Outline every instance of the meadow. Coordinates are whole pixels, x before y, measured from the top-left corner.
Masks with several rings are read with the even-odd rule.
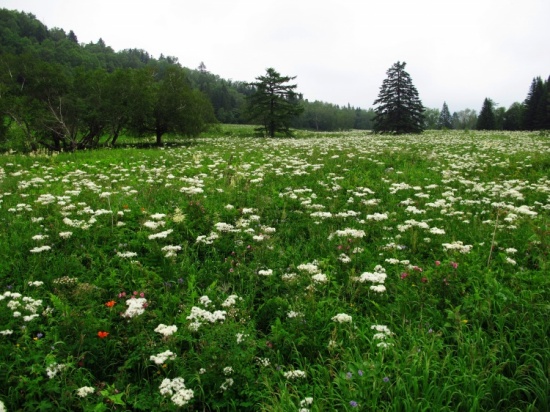
[[[123,147],[71,153],[21,155],[9,152],[0,157],[0,399],[7,411],[193,410],[197,411],[550,411],[550,266],[548,262],[550,229],[550,137],[539,133],[499,133],[443,131],[397,137],[355,132],[299,135],[292,139],[243,138],[241,129],[225,128],[215,135],[158,148]]]

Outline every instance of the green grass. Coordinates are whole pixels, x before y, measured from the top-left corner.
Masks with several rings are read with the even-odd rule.
[[[550,406],[549,253],[550,180],[548,174],[550,141],[544,135],[524,133],[428,132],[418,136],[378,136],[367,133],[302,133],[291,139],[248,138],[253,129],[236,125],[181,144],[168,139],[165,148],[154,148],[122,138],[120,148],[58,154],[7,155],[0,156],[0,333],[0,399],[8,410],[176,410],[178,398],[159,390],[164,379],[182,378],[193,395],[180,409],[207,411],[356,411],[548,411]],[[167,337],[154,330],[161,324],[177,326],[177,332]],[[150,358],[168,350],[173,355],[157,364]],[[91,387],[88,396],[78,396],[81,387]],[[138,301],[136,316],[125,311]]]

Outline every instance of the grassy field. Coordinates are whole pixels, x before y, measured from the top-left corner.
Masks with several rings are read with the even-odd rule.
[[[416,136],[378,136],[359,132],[299,135],[296,139],[245,138],[241,128],[221,128],[215,135],[161,148],[124,147],[49,156],[0,155],[0,399],[8,411],[196,410],[206,411],[550,411],[550,266],[548,262],[550,229],[550,139],[536,133],[429,132]]]

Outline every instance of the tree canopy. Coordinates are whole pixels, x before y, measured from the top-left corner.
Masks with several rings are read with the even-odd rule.
[[[424,108],[419,98],[418,92],[416,88],[413,84],[410,76],[405,70],[406,63],[397,61],[387,72],[387,77],[383,82],[378,97],[374,102],[375,108],[375,113],[373,129],[376,133],[390,133],[394,134],[413,133],[421,133],[424,129]]]
[[[439,117],[437,127],[438,125],[438,129],[452,129],[453,127],[452,117],[450,113],[446,102],[444,102]]]
[[[262,125],[257,131],[269,137],[275,137],[275,133],[282,133],[287,136],[291,135],[290,128],[292,119],[303,112],[303,108],[300,102],[300,96],[294,91],[298,85],[288,83],[297,77],[282,76],[274,68],[268,68],[265,75],[257,77],[255,82],[251,84],[256,90],[248,99],[250,119],[260,121]]]
[[[490,98],[485,98],[483,105],[477,120],[477,130],[496,130],[496,122],[494,110],[494,103]]]

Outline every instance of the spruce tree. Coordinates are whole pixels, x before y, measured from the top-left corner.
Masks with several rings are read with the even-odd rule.
[[[438,129],[452,129],[453,127],[453,120],[448,108],[448,107],[445,101],[443,105],[438,121]]]
[[[298,85],[287,83],[297,77],[282,76],[272,68],[268,68],[265,76],[256,77],[257,82],[250,84],[256,88],[255,93],[248,97],[248,113],[251,120],[261,121],[262,127],[257,128],[256,131],[273,138],[278,131],[290,137],[290,123],[292,119],[302,113],[304,109],[300,103],[299,95],[294,90]]]
[[[490,98],[485,98],[480,114],[477,120],[477,124],[476,126],[477,130],[495,130],[496,126],[496,122],[494,110],[494,103]]]
[[[533,78],[528,95],[524,102],[525,110],[524,109],[523,128],[526,130],[536,130],[538,125],[540,114],[540,105],[541,101],[544,97],[544,84],[541,77]]]
[[[424,129],[424,108],[419,98],[417,90],[413,84],[410,76],[405,70],[406,62],[400,63],[398,60],[387,72],[387,77],[383,82],[378,97],[374,102],[375,107],[375,116],[373,120],[373,131],[377,133],[390,133],[394,134],[413,133],[421,133]]]

